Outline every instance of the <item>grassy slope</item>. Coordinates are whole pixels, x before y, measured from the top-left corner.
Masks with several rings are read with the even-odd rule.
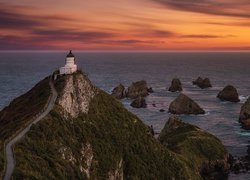
[[[170,149],[179,154],[183,157],[192,169],[196,170],[197,173],[199,173],[203,162],[208,161],[225,160],[225,158],[228,153],[226,149],[222,144],[220,140],[214,136],[204,131],[193,125],[188,124],[180,121],[179,124],[180,126],[172,132],[168,133],[163,130],[158,139]]]
[[[32,117],[41,111],[45,105],[50,94],[49,79],[50,78],[46,78],[40,82],[33,88],[29,91],[21,96],[15,99],[11,102],[9,106],[5,107],[0,113],[0,178],[3,173],[4,165],[4,154],[3,145],[4,141],[12,136],[19,130],[28,122],[30,121]]]
[[[124,167],[124,174],[127,179],[153,179],[156,177],[159,179],[169,179],[173,177],[180,179],[197,178],[186,166],[177,156],[166,148],[157,140],[151,136],[146,126],[134,115],[126,110],[120,102],[101,90],[97,90],[97,94],[91,102],[88,115],[84,114],[77,119],[67,120],[61,117],[59,106],[55,106],[53,111],[42,121],[32,127],[32,130],[28,133],[24,139],[15,146],[15,152],[17,159],[17,165],[14,174],[14,179],[24,178],[45,179],[75,179],[86,179],[85,174],[80,172],[79,167],[81,163],[81,157],[80,150],[87,141],[92,145],[94,158],[91,169],[91,178],[106,179],[108,172],[116,169],[118,163],[122,158]],[[75,159],[74,163],[70,163],[66,160],[63,160],[61,156],[58,152],[62,147],[66,148],[69,154]],[[62,81],[57,88],[64,82]]]

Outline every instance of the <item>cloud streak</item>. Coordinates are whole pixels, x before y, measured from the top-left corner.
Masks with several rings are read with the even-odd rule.
[[[200,13],[214,15],[224,16],[235,17],[246,18],[250,18],[250,4],[248,0],[236,0],[238,1],[232,0],[222,0],[218,1],[214,0],[154,0],[152,1],[157,2],[167,7],[167,8],[184,11]]]

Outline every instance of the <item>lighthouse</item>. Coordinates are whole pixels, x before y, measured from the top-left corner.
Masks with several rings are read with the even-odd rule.
[[[75,61],[75,57],[73,53],[72,54],[72,50],[70,50],[70,51],[66,57],[66,62],[65,66],[60,68],[60,72],[61,76],[63,74],[71,74],[77,71],[77,66]]]

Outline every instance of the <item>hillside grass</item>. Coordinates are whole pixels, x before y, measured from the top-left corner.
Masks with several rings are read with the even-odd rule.
[[[169,132],[165,132],[163,129],[159,137],[160,142],[168,148],[182,156],[186,161],[189,166],[193,171],[197,173],[201,173],[201,169],[204,162],[215,162],[219,160],[225,160],[228,154],[226,149],[218,138],[208,133],[193,125],[179,121],[179,127],[174,130],[175,131]]]
[[[84,165],[82,161],[81,150],[85,143],[90,143],[92,147],[94,156],[90,171],[91,179],[107,179],[109,174],[117,169],[118,163],[123,160],[124,174],[125,179],[156,179],[199,179],[197,176],[192,174],[191,170],[187,168],[186,164],[174,153],[170,151],[151,135],[147,126],[143,124],[139,118],[125,109],[121,103],[103,91],[98,90],[96,95],[91,101],[88,114],[83,114],[75,119],[66,119],[61,116],[61,106],[55,106],[53,110],[44,120],[33,126],[26,136],[15,147],[16,162],[16,167],[13,175],[15,179],[86,179],[85,173],[81,172],[79,167]],[[69,155],[69,159],[63,159],[62,155],[59,151],[64,148],[68,150],[65,153]],[[69,160],[74,158],[73,162]]]
[[[4,142],[11,137],[18,131],[24,128],[25,125],[37,114],[44,108],[50,95],[50,93],[49,78],[47,77],[40,82],[28,92],[15,99],[6,107],[0,112],[0,177],[3,176],[4,164],[5,159],[4,158]]]

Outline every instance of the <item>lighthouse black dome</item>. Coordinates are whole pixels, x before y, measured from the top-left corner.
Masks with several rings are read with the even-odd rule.
[[[69,55],[68,53],[67,57],[75,57],[73,53],[72,54],[72,50],[70,50]]]

